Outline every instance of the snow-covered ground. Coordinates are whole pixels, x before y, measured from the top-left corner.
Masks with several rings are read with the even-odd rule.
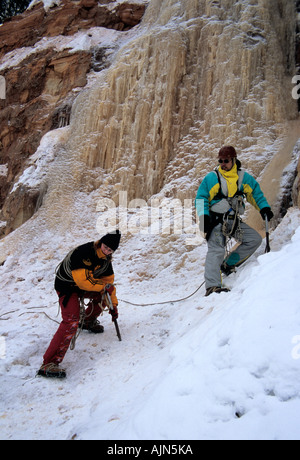
[[[300,381],[300,314],[298,288],[300,252],[300,209],[290,209],[286,217],[271,235],[271,252],[264,255],[264,243],[254,256],[235,274],[225,279],[232,292],[204,297],[204,287],[186,301],[174,302],[193,293],[203,280],[206,244],[187,246],[182,236],[137,235],[125,239],[113,258],[120,303],[119,324],[123,342],[118,341],[110,315],[105,312],[101,320],[105,328],[104,334],[96,335],[83,331],[77,340],[75,350],[67,352],[63,365],[67,372],[66,380],[50,380],[34,376],[42,361],[42,356],[58,325],[56,294],[53,288],[54,270],[63,255],[63,237],[49,234],[24,246],[20,254],[10,255],[0,269],[0,371],[1,377],[0,420],[0,439],[69,439],[140,440],[247,439],[299,439]],[[136,306],[128,304],[126,300],[136,304],[168,302],[162,305]],[[81,235],[82,241],[90,240],[88,233]]]
[[[72,247],[90,240],[101,232],[104,219],[99,219],[101,199],[96,213],[88,204],[97,202],[97,190],[88,200],[84,192],[75,191],[74,226],[66,222],[65,232],[56,227],[55,218],[40,208],[38,214],[7,238],[8,243],[0,246],[0,272],[0,439],[194,440],[199,439],[299,439],[300,381],[300,307],[297,285],[300,265],[300,209],[290,209],[287,215],[271,236],[271,253],[264,254],[264,243],[254,256],[236,273],[224,280],[232,292],[204,297],[204,286],[186,300],[203,282],[206,243],[192,244],[186,235],[157,235],[158,224],[154,222],[151,235],[146,235],[147,223],[141,222],[143,233],[124,237],[114,259],[120,313],[119,320],[122,342],[118,341],[110,315],[105,312],[101,319],[106,333],[96,336],[83,331],[77,340],[75,350],[67,352],[63,365],[67,372],[67,380],[49,380],[34,376],[42,362],[42,357],[60,321],[57,298],[53,287],[55,267]],[[27,54],[52,46],[58,49],[88,49],[95,45],[116,47],[128,39],[131,34],[100,28],[94,28],[88,31],[80,31],[72,37],[54,37],[41,40],[33,47],[12,51],[0,62],[0,70],[20,64]],[[57,147],[68,135],[69,126],[47,133],[16,185],[40,186],[56,158]],[[0,175],[7,175],[7,165],[1,165]],[[53,0],[44,0],[46,10],[53,4]],[[183,184],[189,180],[180,174],[179,179]],[[136,214],[130,210],[134,225]],[[112,2],[112,7],[123,1]],[[61,211],[53,209],[54,216]]]

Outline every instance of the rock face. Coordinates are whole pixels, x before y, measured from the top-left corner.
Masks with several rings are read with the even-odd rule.
[[[53,50],[47,50],[30,55],[22,61],[21,65],[7,69],[4,74],[6,81],[6,99],[0,102],[2,108],[0,115],[1,162],[9,167],[6,180],[1,180],[0,191],[0,204],[3,209],[3,218],[8,221],[16,218],[18,223],[23,221],[14,215],[19,206],[12,206],[11,199],[15,204],[15,197],[7,195],[14,178],[24,167],[25,160],[36,151],[43,134],[50,130],[53,125],[59,126],[60,118],[60,106],[64,107],[69,100],[69,106],[72,101],[71,89],[86,85],[86,75],[91,66],[91,54],[87,52],[79,52],[72,54],[63,51],[58,53]],[[30,208],[34,208],[36,203],[32,202]],[[26,217],[31,214],[27,208]],[[11,225],[14,229],[17,222]],[[34,198],[37,194],[31,194]],[[21,207],[19,212],[23,213]]]
[[[292,196],[293,204],[296,206],[300,207],[300,158],[297,166],[296,175],[296,177],[293,185]],[[299,147],[300,149],[300,146]]]
[[[12,231],[33,215],[43,191],[38,189],[31,190],[21,185],[11,194],[12,185],[25,166],[27,158],[35,152],[43,135],[50,130],[69,124],[71,107],[79,88],[83,88],[87,82],[87,75],[91,69],[99,70],[105,67],[105,49],[95,47],[85,50],[57,50],[55,43],[49,47],[37,46],[46,37],[71,36],[80,30],[89,29],[93,27],[106,27],[116,30],[125,31],[139,23],[146,7],[138,4],[125,3],[114,9],[108,8],[111,2],[88,0],[77,2],[67,0],[46,12],[41,2],[30,10],[5,22],[0,29],[0,54],[2,66],[0,72],[6,83],[6,97],[0,101],[0,164],[5,166],[6,175],[1,174],[0,193],[0,221],[6,221],[6,226],[0,227],[0,235]],[[22,56],[17,58],[19,52]]]
[[[138,4],[127,2],[119,5],[115,8],[109,8],[109,4],[115,3],[113,0],[103,0],[99,2],[96,0],[85,0],[77,1],[65,0],[57,6],[50,8],[47,12],[44,8],[42,2],[36,4],[31,10],[27,10],[22,14],[14,17],[4,23],[0,30],[0,57],[11,50],[25,46],[33,46],[42,37],[51,37],[59,35],[72,35],[80,30],[89,29],[93,27],[104,27],[112,29],[125,31],[135,26],[140,22],[145,10],[145,5]]]

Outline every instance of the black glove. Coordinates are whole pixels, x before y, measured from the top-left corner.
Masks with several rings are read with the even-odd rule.
[[[207,233],[209,233],[211,229],[211,220],[209,215],[202,215],[200,218],[200,231],[201,231],[206,234]]]
[[[261,216],[264,221],[267,216],[267,220],[270,221],[273,217],[274,215],[270,207],[265,207],[261,209],[260,212]]]
[[[109,309],[109,313],[110,313],[112,317],[112,321],[116,320],[118,317],[118,310],[117,306],[114,306],[113,310]]]

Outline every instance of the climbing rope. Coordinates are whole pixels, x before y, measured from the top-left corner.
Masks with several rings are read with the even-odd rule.
[[[187,300],[193,296],[201,289],[205,282],[204,280],[197,289],[186,297],[179,299],[160,302],[156,302],[143,304],[139,303],[135,303],[119,298],[120,301],[129,304],[133,306],[139,306],[144,307],[149,306],[169,304],[178,303]],[[72,351],[75,347],[76,341],[82,330],[83,326],[84,319],[92,315],[93,309],[90,315],[86,316],[85,309],[84,298],[80,298],[80,325],[75,335],[72,339],[70,344],[70,348]],[[37,312],[43,314],[49,319],[59,324],[60,323],[49,316],[44,312]],[[35,313],[33,312],[25,312],[18,316],[28,313]],[[105,312],[105,308],[102,308],[102,314],[104,310]],[[11,313],[10,311],[6,314]]]
[[[142,307],[146,306],[163,305],[163,304],[176,303],[184,301],[190,298],[196,294],[201,288],[204,284],[205,282],[204,280],[201,284],[194,292],[187,296],[183,298],[175,300],[171,300],[167,301],[150,303],[144,304],[138,303],[140,304],[133,303],[129,301],[122,299],[119,300],[123,302],[134,306],[142,306]]]

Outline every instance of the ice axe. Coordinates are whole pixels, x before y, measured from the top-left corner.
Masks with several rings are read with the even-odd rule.
[[[114,311],[114,309],[109,292],[105,291],[105,293],[104,295],[107,302],[108,306],[111,311]],[[118,324],[116,317],[115,319],[113,319],[113,320],[117,334],[119,341],[123,341],[122,340]]]
[[[270,247],[269,240],[269,224],[267,216],[265,216],[266,233],[266,244],[265,253],[269,253],[271,249]]]

